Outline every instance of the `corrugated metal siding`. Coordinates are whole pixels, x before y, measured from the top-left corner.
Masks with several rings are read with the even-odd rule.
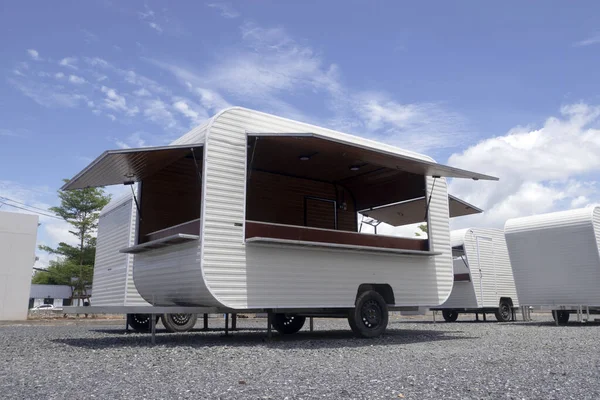
[[[134,254],[127,254],[127,275],[125,299],[125,305],[133,305],[137,306],[144,305],[150,305],[141,296],[136,288],[133,278],[133,267],[135,256]],[[135,204],[132,199],[131,203],[130,214],[130,226],[128,240],[128,244],[120,248],[122,248],[135,245],[136,237],[136,230],[135,230],[137,218],[137,209]]]
[[[122,198],[107,206],[107,211],[102,211],[98,224],[98,232],[91,304],[97,306],[120,306],[125,304],[125,296],[128,266],[130,261],[128,255],[119,253],[118,250],[130,244],[131,230],[131,211],[133,202],[130,195],[129,199]]]
[[[453,281],[448,218],[448,198],[445,179],[437,180],[432,198],[429,216],[432,235],[432,250],[445,252],[439,257],[418,257],[366,254],[358,252],[287,247],[245,246],[243,233],[246,171],[246,133],[300,133],[309,132],[325,135],[337,140],[356,142],[396,152],[395,148],[321,128],[249,110],[235,108],[228,110],[215,117],[207,136],[205,151],[202,257],[202,269],[207,285],[212,293],[221,303],[234,308],[258,307],[352,307],[359,283],[390,283],[394,289],[397,305],[438,305],[449,295]],[[426,190],[431,191],[433,179],[428,177]]]
[[[600,257],[598,232],[600,228],[598,213],[598,208],[587,208],[507,220],[505,227],[505,235],[519,299],[522,305],[540,306],[563,305],[581,305],[600,306]]]
[[[472,228],[465,233],[465,252],[471,272],[471,276],[479,307],[497,307],[501,297],[508,297],[512,299],[514,306],[518,306],[518,300],[508,252],[503,232],[496,229],[486,229]]]
[[[205,287],[200,267],[200,259],[197,242],[192,242],[136,254],[133,272],[133,276],[137,290],[148,303],[160,306],[171,306],[175,305],[184,306],[213,306],[218,305]]]
[[[179,305],[213,306],[218,305],[205,286],[200,267],[200,242],[194,242],[151,251],[136,255],[132,274],[135,287],[143,299],[153,304],[162,306]],[[204,143],[208,126],[212,120],[212,118],[171,143],[172,145],[193,144],[199,144]]]
[[[437,292],[437,302],[432,305],[442,304],[449,296],[451,292],[453,284],[453,263],[450,242],[449,211],[447,187],[446,180],[443,178],[436,179],[434,187],[434,178],[427,177],[426,181],[427,187],[426,195],[428,199],[433,190],[433,194],[430,201],[428,217],[428,227],[431,246],[431,250],[442,252],[442,255],[435,256],[432,260],[435,266],[435,269],[428,278],[422,280],[420,283],[422,290],[432,293]]]
[[[452,243],[456,246],[463,245],[465,252],[465,258],[469,268],[465,266],[462,260],[458,259],[454,261],[454,273],[470,273],[471,282],[455,282],[450,297],[441,307],[446,308],[467,308],[498,307],[501,296],[512,299],[514,307],[519,307],[519,302],[503,230],[493,229],[470,228],[451,232]]]
[[[208,125],[212,120],[211,118],[200,125],[194,128],[179,138],[173,141],[170,145],[196,144],[204,143]]]
[[[440,308],[478,308],[477,300],[472,282],[458,281],[460,282],[454,282],[453,288],[448,300],[441,305]]]

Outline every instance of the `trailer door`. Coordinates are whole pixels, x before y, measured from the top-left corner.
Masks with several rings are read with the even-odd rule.
[[[495,307],[498,305],[497,296],[497,287],[495,267],[495,257],[494,252],[493,239],[489,237],[477,236],[476,241],[478,267],[479,283],[477,287],[480,307]]]

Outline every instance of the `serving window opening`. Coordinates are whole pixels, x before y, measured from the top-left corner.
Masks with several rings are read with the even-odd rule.
[[[203,147],[197,147],[190,150],[178,158],[167,163],[151,175],[146,177],[140,182],[139,199],[138,243],[141,244],[166,238],[179,234],[199,236],[200,232],[200,217],[202,193],[202,175]]]
[[[354,146],[310,136],[273,136],[252,136],[248,137],[246,219],[246,242],[253,242],[262,240],[286,243],[319,243],[335,246],[352,246],[425,252],[429,251],[429,239],[415,237],[409,238],[360,232],[360,219],[366,213],[387,206],[408,203],[424,198],[426,193],[426,179],[424,175],[405,171],[393,166],[393,157]],[[423,208],[403,206],[402,211],[415,214],[407,219],[407,224],[426,221],[426,210],[422,203]]]

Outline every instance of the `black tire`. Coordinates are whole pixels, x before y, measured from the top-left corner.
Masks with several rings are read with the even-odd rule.
[[[127,314],[127,322],[132,329],[137,332],[149,332],[151,329],[151,314]]]
[[[350,327],[356,336],[364,338],[370,338],[377,337],[384,333],[388,323],[389,317],[387,304],[382,296],[377,292],[372,290],[361,293],[356,300],[355,308],[350,311],[348,319]]]
[[[508,322],[511,320],[512,312],[512,306],[510,302],[506,299],[501,299],[500,301],[498,310],[495,312],[495,316],[498,322]]]
[[[453,310],[443,310],[442,313],[442,315],[445,321],[448,322],[455,322],[458,318],[459,314],[457,311]]]
[[[164,314],[161,316],[162,322],[167,331],[174,333],[186,332],[192,329],[195,325],[197,321],[197,314],[180,314]]]
[[[273,315],[272,326],[275,329],[281,334],[293,334],[298,332],[303,326],[307,317],[290,314],[277,313]]]
[[[554,310],[552,313],[553,318],[556,322],[558,320],[559,325],[560,324],[567,324],[569,320],[570,314],[569,312],[562,310]]]

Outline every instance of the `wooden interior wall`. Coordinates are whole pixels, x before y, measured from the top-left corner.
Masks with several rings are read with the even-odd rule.
[[[145,236],[149,233],[175,225],[200,218],[201,187],[193,158],[182,158],[166,167],[142,182],[140,203],[142,221],[140,221],[139,238],[140,243],[147,241]],[[197,154],[200,171],[202,167],[201,164],[202,156]]]
[[[336,189],[333,184],[253,170],[247,188],[247,202],[246,219],[274,223],[304,226],[304,206],[305,196],[318,197],[337,201],[338,207],[344,200],[348,206],[346,210],[338,209],[338,230],[356,231],[357,227],[355,206],[351,195],[338,185],[336,197]],[[308,201],[309,216],[307,226],[333,229],[334,223],[333,204],[325,202]]]

